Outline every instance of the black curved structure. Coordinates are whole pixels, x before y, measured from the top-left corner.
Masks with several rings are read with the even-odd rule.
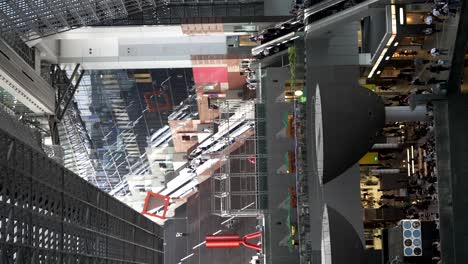
[[[323,156],[317,161],[322,164],[320,173],[324,184],[336,178],[352,165],[358,162],[361,157],[370,149],[374,142],[376,134],[383,128],[385,121],[385,113],[383,101],[379,96],[368,89],[360,87],[357,83],[348,87],[342,84],[327,87],[323,87],[317,84],[316,89],[316,101],[320,107],[315,120],[321,119],[315,124],[322,127],[317,129],[322,132],[318,134],[317,141],[317,146],[321,147]]]
[[[338,264],[350,263],[357,264],[363,264],[367,263],[364,253],[364,247],[357,231],[353,228],[352,224],[347,221],[346,218],[331,206],[325,205],[327,206],[330,237],[331,255],[331,263]]]

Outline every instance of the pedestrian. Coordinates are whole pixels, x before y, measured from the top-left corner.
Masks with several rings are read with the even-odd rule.
[[[378,156],[379,160],[385,161],[386,160],[391,160],[396,158],[396,154],[380,154],[379,152]]]
[[[429,188],[428,189],[428,193],[431,195],[435,194],[436,190],[435,186],[433,185],[435,184],[431,184]]]
[[[440,55],[449,55],[447,54],[448,50],[446,49],[432,48],[432,49],[428,51],[428,54],[432,55],[430,56],[436,57]]]
[[[413,61],[413,63],[415,66],[428,64],[430,61],[431,60],[427,60],[420,58],[415,58]]]
[[[404,73],[399,73],[397,76],[398,79],[402,80],[411,81],[413,74],[409,73],[402,72]]]
[[[384,194],[379,198],[384,199],[389,199],[390,200],[395,198],[395,195],[391,194]]]
[[[417,78],[410,83],[413,85],[417,85],[422,86],[426,85],[426,82],[422,81],[418,78]]]
[[[413,74],[415,73],[415,69],[413,68],[404,68],[406,69],[402,69],[401,68],[400,73],[409,73]]]
[[[440,32],[442,31],[438,29],[434,29],[430,27],[429,27],[425,29],[424,28],[423,33],[426,35],[431,35],[436,32]]]
[[[441,65],[447,65],[450,64],[446,61],[439,59],[436,61],[436,64]]]
[[[299,14],[302,9],[298,6],[300,5],[295,5],[291,11],[290,9],[290,14],[297,15]]]
[[[250,84],[247,84],[247,88],[250,90],[256,90],[257,88],[257,84],[252,84],[254,83]]]
[[[424,23],[427,25],[432,25],[433,21],[433,17],[431,16],[428,16],[424,17]]]
[[[176,238],[181,237],[187,236],[186,235],[186,233],[178,232],[176,232]]]
[[[434,6],[435,8],[440,9],[447,9],[448,7],[448,6],[447,2],[443,1],[435,1]]]
[[[404,51],[399,51],[398,54],[404,56],[417,55],[418,53],[417,51],[411,50],[402,50]]]
[[[386,91],[391,89],[393,87],[389,86],[379,86],[378,88],[383,91]]]
[[[428,80],[427,83],[428,84],[439,84],[446,83],[446,80],[438,80],[434,78],[432,78]]]
[[[430,72],[439,74],[440,72],[450,70],[450,67],[446,67],[441,65],[432,65],[429,67],[427,67],[427,70],[431,71]]]
[[[424,22],[428,25],[433,25],[431,24],[435,21],[436,22],[442,23],[443,21],[443,19],[437,18],[439,17],[433,15],[430,13],[424,18]]]
[[[448,3],[442,1],[440,2],[435,3],[435,8],[439,10],[439,11],[441,10],[448,15],[448,14],[455,15],[457,12],[457,7],[461,6],[460,5],[460,1],[455,1]]]
[[[442,9],[444,8],[433,8],[432,11],[432,15],[438,18],[440,18],[441,16],[445,16],[448,14]]]
[[[429,154],[424,157],[425,162],[429,163],[433,161],[433,159],[431,155]]]

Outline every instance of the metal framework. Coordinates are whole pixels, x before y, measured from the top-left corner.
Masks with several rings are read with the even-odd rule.
[[[105,26],[122,25],[161,25],[191,23],[213,23],[216,19],[220,19],[224,22],[229,22],[233,19],[239,18],[246,17],[258,18],[264,15],[264,7],[263,0],[210,0],[206,1],[200,0],[169,0],[167,4],[158,8],[149,8],[144,10],[140,14],[121,19],[115,19],[96,24]]]
[[[58,130],[58,125],[63,119],[71,102],[76,91],[80,83],[85,71],[83,69],[78,73],[81,64],[77,64],[74,69],[70,77],[67,76],[66,71],[61,69],[58,65],[51,65],[50,76],[51,74],[51,85],[56,89],[55,115],[50,117],[49,122],[52,140],[55,145],[60,145],[60,140]]]
[[[257,142],[264,139],[252,130],[251,136],[247,134],[239,135],[233,135],[236,131],[231,131],[223,136],[219,141],[231,142],[235,137],[235,144],[239,144],[236,150],[229,154],[225,150],[212,154],[213,158],[218,158],[223,160],[223,164],[214,174],[211,178],[212,183],[211,185],[213,198],[211,201],[211,207],[212,213],[222,216],[234,216],[241,217],[254,216],[258,214],[260,209],[258,202],[260,196],[265,194],[258,189],[258,183],[260,178],[267,177],[266,173],[257,173],[257,161],[267,156],[257,153]],[[219,115],[213,123],[223,124],[228,126],[229,131],[238,121],[249,122],[253,122],[254,127],[266,120],[256,117],[254,109],[255,104],[251,101],[233,101],[227,100],[219,104]],[[237,119],[234,115],[238,115]]]
[[[80,27],[97,24],[113,19],[125,18],[134,14],[139,13],[149,7],[157,8],[165,5],[166,0],[0,0],[0,37],[4,39],[7,43],[34,68],[34,50],[24,43],[50,35]]]
[[[163,263],[163,239],[162,228],[114,198],[99,190],[50,159],[43,153],[27,145],[0,129],[0,263]]]
[[[0,36],[30,65],[34,68],[35,54],[34,50],[25,43],[50,35],[85,26],[104,25],[108,26],[119,25],[156,25],[179,24],[187,22],[187,19],[197,19],[204,18],[207,23],[212,23],[212,18],[231,17],[263,17],[264,9],[263,0],[135,0],[0,0]],[[196,23],[201,23],[205,20],[200,20]]]
[[[140,12],[149,7],[155,7],[163,5],[167,1],[155,0],[51,0],[0,0],[0,23],[4,32],[15,32],[20,35],[24,41],[28,41],[75,28],[99,23],[110,19],[121,18]]]

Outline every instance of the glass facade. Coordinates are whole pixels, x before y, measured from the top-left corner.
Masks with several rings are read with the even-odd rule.
[[[82,127],[76,132],[85,131],[89,140],[89,148],[86,152],[90,158],[94,171],[87,171],[82,176],[95,183],[99,188],[110,191],[124,179],[127,174],[150,174],[150,166],[147,161],[145,148],[148,147],[148,141],[152,134],[167,124],[169,116],[173,110],[177,106],[190,95],[194,93],[192,90],[193,80],[191,69],[151,69],[147,70],[96,70],[86,72],[75,95],[76,105],[69,110],[72,114],[76,111],[80,117],[73,122],[75,126]]]

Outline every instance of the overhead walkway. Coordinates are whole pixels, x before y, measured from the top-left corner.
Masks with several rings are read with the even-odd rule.
[[[304,10],[304,16],[303,14],[304,23],[307,23],[307,19],[312,15],[324,10],[329,9],[329,8],[337,5],[343,2],[345,2],[345,0],[323,0],[325,1],[321,1]]]
[[[309,33],[316,31],[325,32],[329,30],[330,26],[334,25],[338,22],[342,23],[348,21],[356,20],[369,15],[373,8],[378,7],[378,6],[374,4],[380,3],[384,3],[387,1],[379,0],[368,0],[364,1],[358,1],[358,4],[345,4],[339,7],[335,6],[338,4],[342,4],[343,1],[326,1],[330,4],[326,5],[324,4],[320,10],[320,8],[314,9],[309,9],[309,12],[304,14],[304,21],[306,26],[305,31]]]
[[[48,84],[45,80],[4,41],[0,38],[0,86],[14,96],[32,111],[39,114],[53,114],[55,110],[55,92],[52,86]]]

